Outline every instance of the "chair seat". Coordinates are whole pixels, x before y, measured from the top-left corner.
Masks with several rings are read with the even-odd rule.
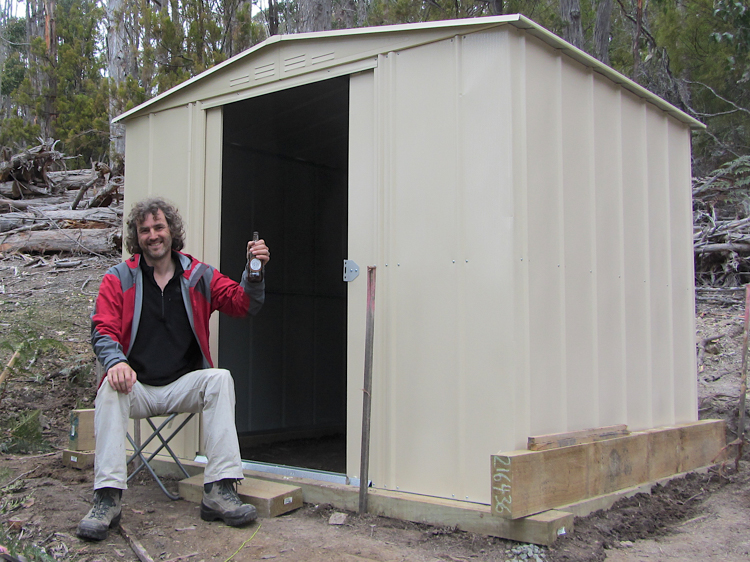
[[[180,499],[180,496],[170,493],[164,485],[161,479],[151,467],[150,463],[162,449],[166,449],[187,479],[190,475],[180,461],[168,444],[196,414],[190,413],[176,429],[165,439],[161,432],[168,424],[174,420],[178,413],[172,413],[157,427],[153,422],[151,418],[145,418],[152,429],[151,434],[139,447],[134,441],[130,434],[127,434],[127,438],[135,452],[126,460],[129,465],[137,456],[141,461],[141,465],[136,468],[127,478],[128,483],[142,469],[145,467],[155,480],[161,489],[170,499],[175,500]],[[157,449],[149,454],[148,458],[144,455],[143,451],[156,437],[162,442]]]

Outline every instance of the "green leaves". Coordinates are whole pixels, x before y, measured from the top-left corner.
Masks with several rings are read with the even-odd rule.
[[[21,415],[16,423],[12,425],[7,433],[8,439],[0,443],[0,449],[8,453],[27,453],[48,450],[50,446],[44,442],[40,418],[41,416],[41,410],[34,410],[25,412]]]

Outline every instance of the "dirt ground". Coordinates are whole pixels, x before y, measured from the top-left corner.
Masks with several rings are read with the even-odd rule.
[[[79,258],[81,263],[69,268],[70,262],[15,256],[0,256],[0,364],[5,367],[15,349],[21,348],[22,354],[4,389],[0,384],[0,543],[25,546],[28,561],[32,544],[44,549],[51,559],[87,562],[138,560],[121,534],[114,532],[102,543],[83,542],[75,537],[76,524],[89,508],[92,495],[92,473],[62,466],[60,450],[66,446],[70,409],[93,406],[93,358],[89,344],[89,315],[102,274],[117,258]],[[330,525],[331,506],[308,504],[292,513],[239,529],[200,520],[198,505],[183,501],[169,501],[148,477],[141,477],[123,496],[123,526],[136,537],[154,560],[202,562],[212,561],[293,560],[316,562],[514,560],[518,555],[518,543],[442,528],[350,513],[343,525]],[[621,500],[613,509],[576,521],[576,530],[551,548],[538,551],[538,559],[552,561],[740,560],[750,557],[750,465],[743,460],[737,473],[732,462],[724,470],[692,475],[655,488],[652,494]],[[697,305],[700,416],[704,418],[724,417],[733,431],[736,426],[744,303],[740,291],[699,291]],[[43,446],[26,446],[12,430],[28,411],[40,409]]]

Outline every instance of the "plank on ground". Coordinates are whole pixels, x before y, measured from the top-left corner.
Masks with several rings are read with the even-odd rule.
[[[238,494],[242,500],[255,506],[259,516],[267,518],[275,517],[299,508],[303,506],[303,496],[300,487],[251,478],[246,478],[237,485]],[[186,500],[198,503],[202,502],[203,486],[203,473],[179,482],[179,491],[182,498]]]
[[[95,455],[94,451],[79,451],[67,449],[63,451],[62,460],[63,465],[73,468],[84,469],[93,468],[95,460]]]
[[[680,472],[690,471],[711,464],[725,444],[725,425],[723,420],[703,420],[694,423],[633,433],[627,436],[591,443],[541,451],[514,451],[491,456],[491,476],[492,486],[491,503],[493,515],[513,519],[556,508],[571,503],[635,486]]]
[[[527,441],[527,449],[533,451],[537,451],[583,444],[627,435],[630,433],[625,424],[621,424],[606,427],[569,432],[529,437]]]

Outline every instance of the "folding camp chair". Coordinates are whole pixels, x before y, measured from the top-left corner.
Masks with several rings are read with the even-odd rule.
[[[174,420],[178,413],[171,413],[157,428],[150,418],[145,418],[152,429],[152,433],[139,447],[128,432],[127,437],[135,452],[126,460],[129,465],[136,457],[140,458],[141,462],[139,466],[127,477],[128,483],[139,471],[145,467],[155,480],[163,492],[172,500],[177,500],[181,496],[170,493],[165,487],[161,479],[156,473],[150,465],[150,463],[161,450],[165,448],[187,479],[190,475],[182,464],[177,456],[172,450],[168,444],[194,416],[194,413],[190,413],[183,421],[166,439],[162,436],[161,431]],[[144,450],[156,437],[161,441],[161,445],[146,458],[144,454]],[[133,420],[137,423],[141,420]]]

